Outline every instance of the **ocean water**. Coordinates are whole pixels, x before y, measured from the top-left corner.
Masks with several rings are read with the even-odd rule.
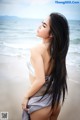
[[[27,55],[30,47],[31,47],[41,42],[41,39],[36,36],[36,32],[38,27],[42,21],[43,20],[37,19],[24,19],[16,17],[3,16],[3,18],[1,15],[0,20],[0,53],[1,55],[18,56]],[[75,66],[76,65],[79,69],[80,67],[80,21],[78,20],[69,20],[70,34],[70,44],[68,53],[67,58],[67,64]]]

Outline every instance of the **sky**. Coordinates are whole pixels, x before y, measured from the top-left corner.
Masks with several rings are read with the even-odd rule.
[[[16,16],[24,18],[41,18],[41,19],[46,17],[47,16],[51,13],[53,12],[57,12],[61,13],[67,17],[67,19],[79,19],[80,21],[80,0],[76,0],[72,1],[74,2],[74,5],[71,0],[0,0],[0,15]],[[63,3],[66,1],[66,2],[64,5]],[[67,3],[67,1],[71,2],[69,3]]]

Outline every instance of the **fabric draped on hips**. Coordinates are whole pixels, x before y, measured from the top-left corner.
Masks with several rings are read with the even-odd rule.
[[[30,115],[33,112],[37,111],[36,111],[48,106],[51,106],[51,103],[52,103],[52,99],[51,99],[52,98],[52,95],[51,94],[47,94],[42,98],[42,96],[35,97],[35,96],[30,98],[26,107],[28,108],[28,111],[25,111],[24,109],[22,113],[22,120],[30,120]],[[41,98],[42,98],[42,99]],[[41,100],[40,99],[41,99]],[[40,100],[40,101],[39,101]]]
[[[29,114],[37,110],[42,109],[43,108],[51,105],[52,99],[51,98],[52,98],[52,95],[51,94],[47,94],[42,98],[42,96],[38,96],[38,97],[32,97],[32,98],[30,98],[30,100],[28,101],[28,104],[27,107],[28,107],[28,112]],[[42,99],[41,98],[42,98]],[[41,100],[40,99],[41,99]],[[39,100],[40,100],[40,101]]]
[[[35,93],[35,95],[32,96],[31,98],[29,99],[27,107],[28,107],[28,112],[29,114],[35,111],[51,105],[52,102],[52,94],[51,93],[52,91],[51,91],[52,89],[51,89],[47,92],[47,94],[44,95],[43,99],[42,97],[46,89],[46,88],[50,79],[50,76],[47,76],[45,77],[46,81],[45,84],[40,89],[37,93]],[[52,87],[52,86],[50,88]],[[42,98],[42,99],[41,98]]]

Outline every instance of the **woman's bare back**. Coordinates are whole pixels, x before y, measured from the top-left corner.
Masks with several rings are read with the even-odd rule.
[[[45,76],[50,75],[52,67],[52,65],[49,70],[48,72],[48,70],[50,58],[49,49],[48,51],[49,45],[49,44],[44,45],[46,44],[40,44],[35,47],[31,48],[31,59],[30,59],[32,64],[34,68],[35,71],[35,65],[34,56],[37,60],[38,55],[37,57],[37,54],[35,54],[37,50],[38,54],[40,54],[42,57],[44,66],[44,70]],[[30,74],[29,76],[30,78],[31,83],[33,83],[33,81],[34,81],[36,76],[34,76]]]
[[[31,48],[31,62],[35,70],[35,65],[34,56],[37,60],[38,55],[37,57],[37,54],[35,54],[36,50],[41,56],[42,54],[43,62],[44,66],[45,76],[50,75],[51,69],[52,69],[52,65],[50,68],[50,71],[48,71],[49,63],[50,57],[51,59],[48,49],[49,46],[47,45],[46,47],[45,44],[39,44],[37,47]],[[58,115],[60,111],[60,105],[56,110],[55,112],[54,108],[50,114],[51,106],[49,106],[44,108],[43,108],[37,111],[33,112],[30,114],[31,120],[38,120],[36,119],[42,120],[46,120],[44,119],[49,120],[57,120]],[[34,76],[30,74],[30,81],[33,83],[35,80],[36,76]]]

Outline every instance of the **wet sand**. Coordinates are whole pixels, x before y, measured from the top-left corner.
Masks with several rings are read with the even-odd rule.
[[[26,90],[29,88],[29,84],[28,73],[25,59],[20,57],[13,57],[0,55],[0,112],[8,112],[9,116],[9,120],[21,120],[21,116],[22,112],[21,103]],[[59,115],[59,116],[58,120],[80,120],[80,87],[80,70],[75,67],[77,66],[71,66],[67,65],[68,73],[68,95],[66,97],[65,102],[63,106]]]

